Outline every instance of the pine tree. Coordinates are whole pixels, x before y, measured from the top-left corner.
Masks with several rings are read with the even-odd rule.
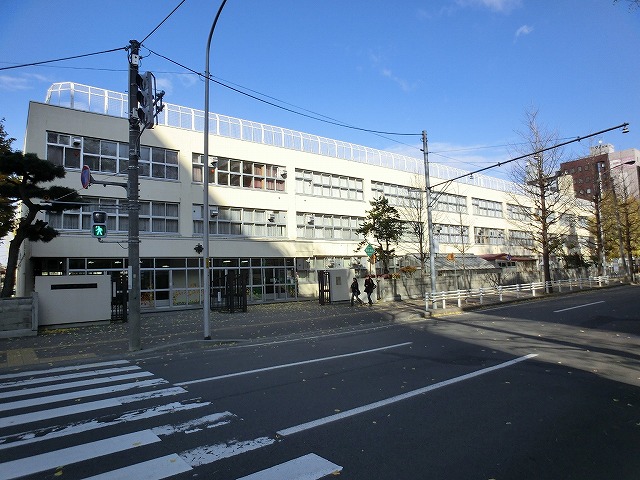
[[[39,212],[45,211],[52,212],[58,212],[79,207],[81,203],[81,197],[74,189],[50,184],[56,179],[65,177],[64,167],[56,165],[48,161],[40,159],[37,155],[18,152],[5,151],[0,156],[0,198],[14,205],[21,201],[22,216],[13,222],[15,227],[14,236],[10,243],[6,274],[0,297],[10,297],[13,293],[20,248],[24,240],[49,242],[59,235],[58,231],[51,227],[43,219],[36,219]],[[64,203],[54,202],[61,199]]]

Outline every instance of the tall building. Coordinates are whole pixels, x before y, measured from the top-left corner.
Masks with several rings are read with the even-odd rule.
[[[317,270],[348,267],[361,274],[374,268],[360,244],[362,238],[356,233],[373,199],[382,195],[406,214],[424,182],[423,155],[414,158],[297,131],[216,114],[210,114],[210,159],[203,159],[203,111],[166,103],[155,128],[145,130],[141,137],[140,174],[140,220],[141,300],[143,309],[176,308],[203,303],[203,259],[198,250],[203,241],[203,231],[208,225],[210,237],[211,279],[214,283],[230,272],[240,273],[247,281],[250,302],[269,302],[317,295]],[[111,183],[126,183],[129,152],[126,94],[73,83],[56,83],[49,89],[45,103],[30,102],[24,150],[66,168],[66,176],[59,184],[81,190],[81,172],[88,167],[95,179],[109,185],[93,185],[81,192],[88,202],[83,208],[41,218],[62,233],[50,243],[26,242],[17,281],[17,295],[27,295],[34,289],[34,278],[39,275],[120,275],[126,271],[128,218],[125,189]],[[507,255],[537,261],[529,248],[532,244],[531,233],[513,225],[522,214],[513,201],[514,184],[501,179],[466,172],[445,165],[430,164],[432,185],[462,176],[459,180],[439,186],[433,209],[434,230],[440,254]],[[416,264],[417,244],[408,239],[399,246],[392,269]],[[90,234],[91,212],[106,211],[108,237],[101,243]],[[203,211],[203,169],[210,168],[209,210]]]
[[[600,188],[609,187],[614,184],[619,188],[624,187],[629,192],[629,196],[640,197],[639,181],[640,177],[640,150],[632,149],[616,152],[611,144],[602,144],[590,148],[590,155],[571,161],[562,163],[560,167],[563,174],[570,175],[573,179],[574,189],[576,197],[586,200],[592,201]]]

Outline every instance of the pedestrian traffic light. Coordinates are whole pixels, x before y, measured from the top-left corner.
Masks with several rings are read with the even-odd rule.
[[[103,211],[93,211],[92,214],[91,232],[93,237],[98,238],[103,238],[107,236],[107,213]]]
[[[136,88],[137,86],[136,96],[138,104],[137,107],[137,115],[140,122],[147,128],[153,128],[155,115],[154,94],[154,88],[153,75],[150,71],[143,74],[136,74]]]

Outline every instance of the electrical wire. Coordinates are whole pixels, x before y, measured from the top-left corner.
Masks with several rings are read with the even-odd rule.
[[[108,53],[115,52],[121,50],[126,50],[128,47],[121,47],[92,53],[78,55],[67,57],[30,63],[24,64],[15,65],[7,67],[0,67],[0,71],[8,70],[17,68],[21,68],[31,66],[43,65],[44,64],[75,59]]]
[[[176,11],[183,5],[186,0],[182,0],[154,29],[140,42],[141,44],[145,41],[163,25],[169,18]]]
[[[420,134],[416,133],[406,133],[390,132],[368,129],[354,126],[337,121],[327,120],[331,117],[320,118],[317,116],[309,115],[275,103],[246,92],[220,81],[209,75],[209,80],[217,84],[235,92],[266,104],[297,115],[345,128],[371,133],[384,135],[407,136],[416,136]],[[206,79],[205,75],[190,68],[182,64],[151,49],[147,45],[143,46],[152,53],[170,62],[195,74],[204,79]]]

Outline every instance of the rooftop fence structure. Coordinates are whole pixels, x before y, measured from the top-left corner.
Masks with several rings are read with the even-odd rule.
[[[214,135],[279,147],[420,174],[424,174],[424,162],[422,157],[416,158],[288,129],[241,119],[210,112],[209,132]],[[128,94],[71,82],[53,83],[47,92],[45,103],[80,110],[124,118],[128,118]],[[499,178],[478,174],[442,164],[430,162],[429,173],[432,178],[444,181],[463,176],[457,182],[500,191],[515,192],[514,183]],[[157,120],[159,125],[202,132],[204,131],[204,111],[165,102],[163,111],[159,114]]]

